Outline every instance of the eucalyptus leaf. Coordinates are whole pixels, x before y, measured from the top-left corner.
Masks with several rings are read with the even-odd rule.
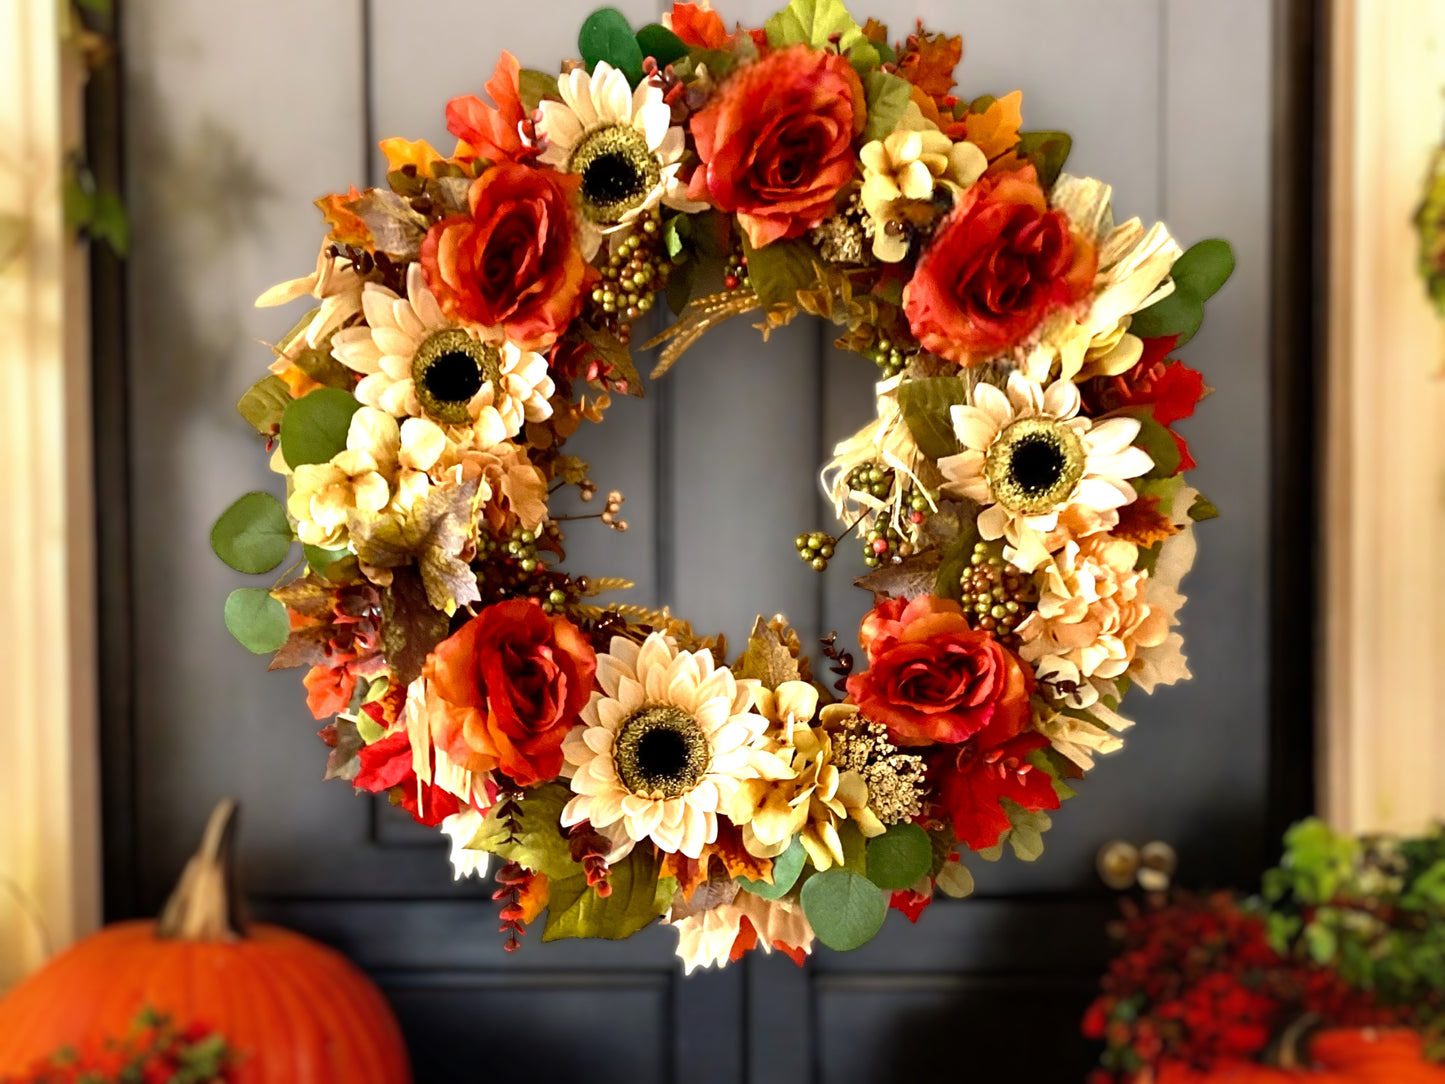
[[[790,842],[788,848],[774,859],[772,868],[773,884],[739,877],[739,883],[744,890],[763,899],[776,900],[786,896],[796,884],[806,862],[806,850],[796,835]]]
[[[1132,316],[1129,331],[1142,338],[1154,338],[1168,336],[1178,336],[1181,345],[1196,333],[1203,319],[1203,303],[1198,297],[1187,291],[1176,288],[1172,293],[1154,304]]]
[[[325,463],[345,448],[351,417],[362,406],[350,393],[341,389],[322,387],[289,404],[283,413],[280,430],[283,459],[293,469],[301,465]]]
[[[959,452],[961,448],[952,426],[951,407],[967,403],[969,386],[959,377],[926,377],[903,381],[898,387],[898,401],[903,418],[920,450],[928,457],[935,460]]]
[[[883,891],[862,875],[847,869],[830,869],[809,878],[802,888],[800,897],[804,912],[819,941],[836,951],[850,951],[867,943],[881,929],[888,911],[888,897]]]
[[[927,832],[916,824],[903,823],[890,826],[885,833],[870,840],[867,845],[867,878],[880,888],[891,890],[907,889],[929,873],[932,863],[932,845]]]
[[[1171,271],[1177,289],[1181,289],[1204,301],[1213,296],[1229,278],[1235,267],[1235,259],[1230,243],[1221,239],[1209,239],[1194,244],[1177,259]]]
[[[303,553],[311,569],[319,575],[325,577],[329,569],[351,556],[350,551],[345,548],[335,549],[330,549],[309,545],[303,545]]]
[[[1052,188],[1063,169],[1071,150],[1073,140],[1067,133],[1055,131],[1021,133],[1017,151],[1018,155],[1034,165],[1040,184],[1047,190]]]
[[[579,33],[578,46],[586,69],[591,72],[601,60],[623,72],[634,87],[642,81],[643,51],[625,15],[615,8],[607,7],[593,12],[583,24]]]
[[[284,606],[263,588],[240,588],[230,593],[224,607],[224,618],[227,629],[241,645],[254,654],[268,654],[277,650],[287,642],[290,630],[289,616]]]
[[[973,893],[975,885],[973,876],[962,861],[947,861],[936,877],[935,884],[940,891],[953,898],[963,898]]]
[[[1172,477],[1178,473],[1182,459],[1178,445],[1169,429],[1154,419],[1151,411],[1146,408],[1130,412],[1140,423],[1140,430],[1133,443],[1147,452],[1154,461],[1154,466],[1144,477],[1151,479]]]
[[[872,71],[865,77],[864,84],[867,103],[867,120],[863,135],[864,141],[881,140],[897,128],[911,99],[912,84],[898,76],[880,71]]]
[[[641,28],[635,36],[644,57],[651,56],[660,67],[665,67],[687,55],[688,47],[674,32],[659,24],[654,23]]]
[[[285,559],[293,540],[292,530],[283,507],[277,498],[266,492],[251,492],[242,496],[223,512],[211,530],[211,544],[214,551],[230,568],[249,574],[260,574],[274,569]]]

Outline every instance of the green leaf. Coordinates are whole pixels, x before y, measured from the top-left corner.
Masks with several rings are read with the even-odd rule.
[[[1180,346],[1197,332],[1203,317],[1203,303],[1193,294],[1176,288],[1174,292],[1154,304],[1132,316],[1129,331],[1142,338],[1154,338],[1173,335],[1178,335]]]
[[[1334,959],[1339,949],[1338,938],[1334,930],[1318,922],[1313,922],[1304,929],[1304,942],[1310,958],[1316,963],[1323,966],[1329,965]]]
[[[534,113],[542,100],[560,100],[557,76],[540,71],[524,69],[519,72],[519,97],[528,114]]]
[[[691,219],[685,215],[677,215],[670,219],[664,233],[664,242],[670,259],[676,264],[685,261],[688,249],[687,241],[691,238]]]
[[[819,940],[829,948],[839,951],[851,951],[869,942],[882,926],[888,911],[888,898],[884,892],[862,875],[846,869],[831,869],[812,876],[803,886],[800,896],[805,915]]]
[[[277,498],[266,492],[251,492],[242,496],[221,514],[211,531],[211,544],[215,553],[231,568],[247,574],[260,574],[275,568],[285,559],[293,539],[292,530],[283,507]]]
[[[643,52],[626,17],[617,9],[608,7],[597,10],[583,23],[578,40],[579,50],[587,71],[592,72],[599,61],[605,61],[615,68],[624,72],[632,86],[637,86],[643,78],[642,64]]]
[[[93,240],[106,244],[116,256],[124,257],[128,251],[130,234],[128,217],[119,194],[113,191],[103,189],[96,192],[88,232]]]
[[[263,588],[241,588],[230,593],[223,608],[226,627],[240,644],[254,654],[267,654],[277,650],[287,642],[290,630],[289,618],[285,607]]]
[[[952,426],[951,407],[967,403],[969,386],[959,377],[927,377],[903,381],[898,387],[898,399],[901,413],[920,450],[927,457],[935,460],[959,452],[960,447]]]
[[[1202,494],[1197,494],[1188,512],[1189,518],[1195,522],[1202,522],[1219,517],[1219,512],[1214,503]]]
[[[288,386],[279,376],[272,374],[255,383],[242,397],[237,404],[238,413],[260,434],[269,437],[277,434],[285,409],[292,401]]]
[[[902,118],[911,98],[912,84],[898,76],[875,70],[867,75],[864,82],[867,105],[867,121],[863,134],[864,141],[882,140],[895,129]]]
[[[935,582],[934,593],[942,598],[958,600],[962,593],[961,580],[965,570],[969,568],[974,548],[980,538],[975,520],[970,520],[955,538],[950,541],[945,548]]]
[[[1053,131],[1021,133],[1017,151],[1018,155],[1034,164],[1040,184],[1047,190],[1053,187],[1071,151],[1072,141],[1068,133]]]
[[[773,884],[739,877],[739,884],[745,890],[763,899],[776,900],[786,896],[796,884],[806,862],[806,851],[796,835],[785,851],[774,859],[772,868]]]
[[[1043,811],[1029,812],[1005,797],[1000,803],[1009,816],[1011,825],[1007,840],[1017,857],[1024,861],[1034,861],[1044,852],[1042,834],[1052,826],[1052,819]]]
[[[689,48],[676,34],[659,24],[650,24],[637,31],[636,39],[644,57],[651,56],[661,68],[675,62],[687,54]]]
[[[351,556],[350,552],[347,548],[331,549],[303,544],[303,554],[311,569],[319,575],[325,577],[327,570]]]
[[[891,890],[906,889],[928,874],[932,865],[932,845],[927,832],[916,824],[901,823],[890,826],[883,835],[872,838],[867,845],[867,878],[880,888]]]
[[[860,77],[865,77],[877,71],[883,61],[883,57],[877,44],[864,39],[847,50],[847,57],[851,66]]]
[[[623,939],[641,930],[668,910],[676,890],[676,878],[659,878],[659,862],[648,848],[637,848],[622,862],[612,867],[608,879],[612,891],[605,899],[587,885],[585,873],[549,881],[548,917],[542,939],[546,942],[567,938]]]
[[[972,874],[961,861],[946,861],[935,880],[936,887],[945,894],[953,898],[964,898],[974,891],[975,884]]]
[[[509,803],[499,803],[493,806],[466,849],[484,850],[529,869],[543,873],[554,883],[580,877],[585,885],[585,871],[571,856],[569,842],[560,824],[562,811],[571,797],[570,789],[562,784],[551,783],[526,790],[519,802],[521,829],[511,834],[500,814]]]
[[[284,461],[293,469],[301,465],[325,463],[346,447],[347,434],[352,416],[362,405],[348,392],[335,388],[319,388],[292,402],[286,407],[281,420],[280,436]]]
[[[861,29],[840,0],[792,0],[788,7],[767,20],[765,30],[769,45],[776,49],[793,44],[807,44],[819,49],[829,47],[836,34],[838,51],[845,53],[860,41],[867,41]]]
[[[1177,474],[1182,460],[1179,448],[1171,432],[1154,418],[1151,410],[1144,408],[1125,412],[1139,420],[1141,427],[1132,444],[1144,449],[1154,461],[1154,467],[1144,476],[1149,479],[1169,478]]]
[[[842,867],[865,877],[868,871],[867,858],[867,839],[862,833],[856,822],[850,819],[838,824],[838,834],[844,857]]]
[[[1235,266],[1235,258],[1229,243],[1221,239],[1209,239],[1193,245],[1178,258],[1171,271],[1177,290],[1183,290],[1204,302],[1215,294],[1231,275]]]
[[[812,247],[804,240],[776,241],[761,248],[754,248],[744,235],[743,241],[746,258],[749,283],[766,308],[794,304],[798,291],[814,286],[817,276]]]

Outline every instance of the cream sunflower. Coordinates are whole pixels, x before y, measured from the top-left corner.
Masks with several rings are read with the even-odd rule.
[[[939,460],[946,492],[976,501],[983,506],[977,524],[984,540],[1006,539],[1005,558],[1025,571],[1032,571],[1050,559],[1049,534],[1058,528],[1060,511],[1077,504],[1105,515],[1102,524],[1111,527],[1117,509],[1136,500],[1136,492],[1127,480],[1145,474],[1154,464],[1147,452],[1131,444],[1141,428],[1138,419],[1121,417],[1096,422],[1080,415],[1081,399],[1076,384],[1058,379],[1046,388],[1016,371],[1009,374],[1006,392],[988,383],[977,384],[970,397],[972,403],[952,407],[953,428],[965,451]]]
[[[547,141],[538,161],[561,171],[580,175],[584,255],[591,260],[604,236],[626,232],[635,221],[661,203],[683,211],[699,211],[707,206],[686,198],[686,187],[678,176],[685,150],[684,129],[671,125],[671,110],[660,89],[645,81],[633,92],[625,74],[600,60],[590,75],[580,68],[560,77],[558,87],[562,101],[540,101],[538,131]]]
[[[619,843],[649,839],[665,852],[680,852],[696,860],[706,845],[717,840],[719,813],[728,809],[741,782],[759,773],[751,758],[767,756],[763,735],[768,721],[753,711],[754,684],[736,680],[728,668],[715,665],[711,652],[680,650],[661,633],[653,633],[640,645],[616,636],[609,652],[598,656],[597,681],[601,687],[581,713],[583,724],[573,730],[562,747],[574,796],[563,811],[561,822],[565,828],[585,821]]]
[[[525,421],[541,421],[551,416],[550,397],[555,389],[544,357],[507,342],[496,344],[480,341],[475,329],[461,328],[446,317],[427,286],[419,263],[408,267],[406,298],[377,283],[367,283],[360,298],[367,323],[334,333],[331,352],[342,364],[364,375],[355,392],[358,401],[399,417],[427,417],[441,424],[474,427],[480,442],[490,446],[519,433]]]

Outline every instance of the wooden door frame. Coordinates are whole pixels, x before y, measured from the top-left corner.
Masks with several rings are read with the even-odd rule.
[[[1287,824],[1315,810],[1317,639],[1298,630],[1316,627],[1319,614],[1317,547],[1300,543],[1299,523],[1316,523],[1319,486],[1319,348],[1325,339],[1314,296],[1326,277],[1327,244],[1320,223],[1325,203],[1326,116],[1328,0],[1274,0],[1276,44],[1274,182],[1271,287],[1271,448],[1270,708],[1268,825],[1275,840]],[[130,489],[129,391],[126,364],[126,283],[123,265],[99,250],[92,256],[93,390],[96,486],[106,497],[98,509],[96,532],[99,574],[99,684],[105,691],[100,710],[105,915],[110,921],[137,915],[139,856],[134,709]],[[123,103],[119,58],[92,86],[86,100],[90,118],[89,155],[100,177],[123,192]],[[116,0],[116,41],[125,10],[125,0]]]

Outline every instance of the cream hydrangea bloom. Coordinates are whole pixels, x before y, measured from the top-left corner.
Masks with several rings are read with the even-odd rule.
[[[677,956],[682,960],[686,975],[700,967],[725,966],[740,933],[742,921],[745,917],[757,932],[759,946],[768,954],[778,945],[811,954],[814,933],[803,912],[801,905],[785,899],[769,901],[740,890],[732,902],[675,920],[668,918],[667,923],[679,933]]]
[[[358,400],[398,417],[426,417],[445,425],[471,425],[482,445],[494,444],[518,434],[526,421],[541,421],[551,416],[550,398],[555,389],[545,358],[509,342],[485,343],[477,329],[460,327],[446,317],[427,285],[419,263],[408,267],[406,298],[375,282],[367,283],[361,297],[367,323],[337,331],[332,340],[332,353],[343,365],[364,375],[354,391]]]
[[[1140,649],[1163,645],[1169,632],[1168,615],[1151,607],[1147,598],[1148,572],[1136,570],[1138,547],[1130,542],[1101,534],[1069,542],[1035,577],[1040,592],[1036,610],[1018,627],[1020,656],[1036,665],[1041,685],[1062,691],[1064,700],[1078,707],[1091,706],[1095,699],[1079,692],[1084,682],[1115,679],[1127,673]]]
[[[954,142],[923,116],[916,102],[910,101],[897,128],[882,140],[874,140],[864,145],[859,153],[864,175],[860,203],[873,222],[873,255],[886,262],[899,262],[906,257],[909,246],[906,233],[893,227],[898,202],[930,200],[937,184],[947,183],[959,191],[967,189],[986,171],[989,162],[980,148],[968,142]]]
[[[866,836],[882,835],[886,828],[868,806],[868,789],[861,776],[855,771],[841,771],[833,761],[833,742],[824,725],[809,726],[818,707],[817,688],[800,680],[781,683],[776,690],[761,689],[758,694],[759,710],[773,724],[769,732],[781,768],[741,784],[732,803],[730,819],[743,828],[743,846],[756,857],[778,857],[795,836],[799,837],[815,869],[822,871],[845,861],[837,824],[852,818]]]
[[[738,681],[727,667],[717,666],[710,651],[683,651],[661,633],[653,633],[640,645],[619,636],[612,640],[609,652],[598,655],[597,681],[600,686],[581,713],[582,721],[563,743],[564,769],[575,795],[562,812],[561,823],[565,828],[585,821],[617,842],[650,840],[665,852],[679,852],[695,860],[718,835],[718,815],[728,809],[741,782],[758,774],[751,757],[765,754],[766,719],[752,710],[754,684]]]
[[[679,173],[686,150],[684,129],[671,125],[671,108],[664,100],[663,91],[646,80],[633,92],[624,73],[600,60],[591,74],[581,68],[562,75],[557,82],[561,101],[540,101],[538,131],[547,141],[538,161],[560,171],[580,175],[584,255],[591,260],[605,236],[625,233],[639,218],[661,203],[683,211],[702,211],[707,205],[689,200]]]
[[[304,464],[296,467],[290,475],[291,489],[287,502],[287,510],[297,523],[297,535],[303,544],[332,549],[341,547],[346,541],[348,519],[353,510],[366,514],[376,514],[385,509],[391,498],[391,489],[381,467],[369,452],[346,448],[324,464]]]
[[[1154,464],[1148,453],[1132,444],[1141,427],[1137,418],[1119,417],[1096,422],[1081,415],[1081,396],[1073,381],[1059,380],[1044,388],[1017,370],[1009,374],[1006,391],[982,382],[970,394],[970,403],[952,407],[953,429],[965,451],[939,460],[938,467],[946,479],[945,492],[971,499],[983,506],[977,525],[984,540],[1006,539],[1005,558],[1024,571],[1033,571],[1050,559],[1050,535],[1058,529],[1061,511],[1075,504],[1105,515],[1104,527],[1117,523],[1116,510],[1136,500],[1136,492],[1127,480],[1148,472]]]

